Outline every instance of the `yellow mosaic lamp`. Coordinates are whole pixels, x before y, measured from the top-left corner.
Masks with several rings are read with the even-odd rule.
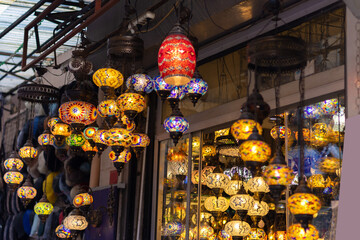
[[[129,148],[125,148],[120,154],[118,157],[114,151],[112,151],[109,153],[109,157],[112,162],[113,162],[114,166],[117,170],[118,174],[119,175],[125,164],[131,160],[131,152]]]
[[[271,160],[269,165],[268,165],[263,173],[263,176],[265,180],[271,191],[271,194],[275,200],[275,202],[278,202],[280,198],[282,191],[285,190],[286,186],[290,185],[292,182],[295,176],[291,168],[286,165],[285,159],[280,148],[278,146],[278,150],[276,154]]]
[[[4,166],[7,171],[11,170],[14,166],[17,171],[21,171],[22,167],[23,169],[24,164],[20,158],[20,157],[16,151],[13,151],[10,156],[10,157],[5,160],[4,162]]]
[[[133,92],[134,91],[130,91],[120,95],[117,100],[117,103],[119,107],[119,110],[125,114],[129,119],[131,121],[134,119],[137,114],[143,111],[146,107],[146,103],[145,99],[141,94]]]
[[[326,182],[324,176],[321,174],[315,174],[311,176],[307,179],[307,186],[311,189],[313,190],[318,188],[320,189],[324,189],[326,186]]]
[[[49,119],[47,123],[47,125],[49,128],[50,129],[61,119],[58,117],[53,117]]]
[[[224,228],[225,232],[229,234],[232,238],[234,240],[240,239],[246,236],[250,233],[251,228],[249,224],[247,222],[243,221],[241,221],[240,217],[236,212],[234,216],[230,221],[226,223]]]
[[[31,177],[29,173],[28,176],[24,183],[17,191],[17,195],[20,199],[25,207],[36,197],[37,191],[33,186],[31,181]]]
[[[114,125],[117,119],[117,116],[119,116],[120,112],[119,108],[115,99],[105,99],[98,104],[97,109],[99,116],[103,117],[109,126],[110,127]]]
[[[34,211],[39,217],[42,222],[45,222],[48,217],[52,212],[53,210],[53,206],[48,200],[45,194],[44,194],[40,200],[34,207]]]
[[[96,148],[95,143],[93,147],[90,143],[89,140],[86,140],[84,144],[84,145],[81,146],[82,149],[85,153],[89,160],[93,160],[92,159],[98,151],[97,146]]]
[[[292,224],[288,229],[287,234],[288,240],[318,240],[319,238],[319,233],[315,226],[309,224],[307,229],[305,229],[300,225],[302,224]]]
[[[286,130],[287,132],[288,138],[292,137],[291,136],[291,130],[290,128],[286,128],[286,126],[282,125],[276,125],[270,130],[270,134],[273,139],[278,139],[279,136],[281,140],[282,139],[285,139],[286,135]]]
[[[141,133],[132,133],[132,136],[131,147],[138,151],[141,151],[148,146],[149,146],[150,142],[150,139],[147,134]]]
[[[310,189],[306,185],[304,178],[302,178],[298,187],[296,188],[295,193],[288,198],[287,205],[290,211],[294,216],[296,220],[300,223],[303,228],[307,229],[314,215],[318,213],[321,208],[321,201],[316,195],[312,194]]]
[[[310,131],[308,128],[304,128],[302,129],[303,135],[303,139],[305,142],[309,142],[311,139],[310,134],[311,136]],[[298,140],[298,131],[295,131],[295,139]]]
[[[5,182],[9,187],[11,192],[14,192],[21,183],[23,180],[23,176],[13,165],[12,169],[4,174],[3,178]]]
[[[124,79],[122,74],[118,71],[116,69],[110,68],[101,68],[96,71],[93,75],[93,82],[106,93],[108,93],[109,89],[115,89],[119,87],[123,84]]]
[[[69,125],[60,120],[53,124],[52,127],[50,129],[51,132],[54,136],[56,140],[56,141],[60,142],[71,134],[71,129]]]
[[[31,140],[32,139],[28,139],[25,144],[19,151],[19,155],[24,161],[27,165],[32,165],[33,160],[37,157],[38,153],[38,151],[37,149],[33,147]]]
[[[102,124],[96,131],[92,139],[94,142],[98,150],[98,153],[100,156],[102,152],[108,147],[107,138],[107,133],[108,129],[106,128],[104,124]]]
[[[235,122],[233,124],[230,129],[230,131],[234,138],[240,143],[248,139],[253,132],[254,128],[256,127],[258,132],[262,135],[262,128],[260,124],[256,121],[254,115],[248,111],[247,112],[247,108],[245,108],[242,112],[239,119]]]
[[[111,129],[106,132],[105,137],[107,143],[115,153],[116,156],[119,156],[122,151],[126,148],[130,147],[132,143],[132,133],[130,132],[126,129],[126,125],[124,124],[120,121],[118,121]]]
[[[40,145],[46,150],[48,150],[48,147],[53,145],[55,140],[55,138],[50,132],[48,128],[40,135],[39,134],[38,141],[39,145]]]
[[[216,155],[216,147],[213,145],[209,144],[205,144],[202,148],[202,156],[205,157],[212,157]]]
[[[78,208],[75,208],[75,209],[71,211],[69,215],[65,218],[63,222],[64,226],[72,232],[75,232],[75,234],[80,231],[82,231],[86,229],[88,225],[88,223],[85,217],[82,213]]]
[[[340,169],[341,167],[341,163],[340,159],[333,157],[326,157],[321,159],[318,165],[319,170],[324,173],[331,174],[336,174],[336,171]]]

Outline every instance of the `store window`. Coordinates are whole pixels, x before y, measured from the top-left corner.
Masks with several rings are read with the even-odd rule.
[[[252,170],[246,168],[239,154],[239,146],[230,133],[231,122],[221,126],[186,135],[181,140],[175,147],[171,140],[160,141],[159,162],[159,177],[157,223],[157,239],[231,239],[229,235],[231,229],[226,226],[238,213],[234,210],[230,200],[239,190],[239,181],[244,192],[250,194],[256,199],[257,194],[252,192],[254,177]],[[319,239],[330,240],[335,239],[335,234],[337,215],[337,204],[339,197],[339,186],[341,174],[342,154],[345,125],[345,108],[343,96],[335,96],[326,100],[314,102],[304,107],[303,129],[305,166],[304,171],[310,190],[321,200],[321,209],[314,217],[310,231],[316,229]],[[287,209],[287,200],[293,193],[298,184],[297,175],[299,170],[298,113],[296,108],[288,108],[277,115],[283,120],[277,127],[284,129],[280,133],[282,150],[287,164],[292,170],[295,176],[289,188],[282,193],[279,202],[275,201],[270,193],[264,193],[258,204],[266,203],[266,214],[256,219],[249,212],[241,219],[251,226],[251,233],[243,238],[249,240],[251,235],[263,235],[263,239],[286,239],[286,234],[290,231],[289,227],[294,223],[294,219]],[[271,156],[275,154],[274,122],[268,117],[262,125],[262,135],[271,148]],[[218,186],[213,186],[214,182],[209,177],[213,173],[218,173],[223,177]],[[264,166],[268,165],[268,160]]]

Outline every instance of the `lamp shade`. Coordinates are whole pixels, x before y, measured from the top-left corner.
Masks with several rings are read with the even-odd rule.
[[[53,117],[49,119],[47,123],[48,127],[51,129],[53,126],[54,125],[61,119],[57,117]]]
[[[219,188],[224,189],[230,181],[230,178],[226,174],[217,172],[213,171],[215,172],[209,174],[206,179],[206,183],[209,188]]]
[[[311,176],[310,176],[307,181],[307,186],[312,189],[315,188],[325,188],[326,186],[326,182],[324,176],[321,174],[316,174]]]
[[[238,210],[249,210],[253,208],[255,203],[254,198],[247,194],[235,194],[237,195],[233,195],[230,199],[229,204],[232,209],[237,211]]]
[[[124,114],[131,120],[133,120],[137,113],[142,112],[146,107],[146,103],[145,99],[141,94],[132,92],[128,92],[122,94],[118,97],[117,102],[120,111],[125,113]]]
[[[126,148],[119,154],[121,155],[117,156],[116,155],[114,151],[110,151],[109,155],[109,159],[114,162],[126,163],[130,161],[131,159],[131,153],[129,149],[127,148]]]
[[[210,212],[222,212],[226,211],[229,207],[229,202],[226,198],[222,197],[211,196],[207,198],[206,197],[204,204],[205,209],[209,211]]]
[[[88,223],[85,217],[85,215],[84,217],[79,209],[75,209],[64,219],[63,223],[65,227],[71,231],[81,231],[86,229],[88,225]]]
[[[119,122],[118,121],[111,129],[106,132],[105,138],[108,145],[109,146],[110,146],[117,156],[118,156],[123,149],[127,147],[130,147],[132,143],[132,133],[127,130],[125,125]]]
[[[36,197],[37,191],[33,186],[31,182],[30,174],[29,173],[28,177],[24,183],[17,191],[17,195],[21,200],[23,202],[24,206],[27,206],[30,201]]]
[[[281,125],[279,126],[275,126],[271,129],[270,134],[273,139],[277,139],[280,135],[280,139],[285,139],[286,135],[286,128],[287,130],[287,134],[289,139],[291,135],[291,129],[289,128],[284,127],[286,126]]]
[[[93,198],[91,194],[87,193],[81,193],[76,195],[73,200],[73,205],[78,208],[80,207],[87,206],[91,205],[93,202]]]
[[[162,77],[158,76],[153,79],[154,84],[154,88],[157,93],[161,99],[162,101],[166,100],[166,99],[169,95],[173,87],[172,85],[168,84],[164,81]]]
[[[249,138],[252,133],[255,125],[260,135],[261,133],[262,135],[262,129],[261,125],[257,122],[255,120],[253,115],[248,112],[243,112],[240,117],[240,119],[233,123],[233,124],[230,129],[230,131],[233,136],[237,141],[241,141],[246,140]]]
[[[24,164],[16,152],[15,151],[10,155],[11,156],[4,161],[4,166],[7,171],[11,170],[14,166],[17,171],[21,171],[22,167],[23,169]]]
[[[132,86],[135,91],[142,92],[150,93],[154,88],[153,84],[154,84],[150,76],[149,76],[145,74],[134,74],[127,78],[126,83],[127,88],[130,89]]]
[[[170,94],[167,99],[169,100],[174,99],[178,100],[178,101],[182,100],[185,96],[186,95],[185,88],[186,87],[180,86],[176,86],[175,88],[174,86],[170,92]]]
[[[132,138],[131,147],[140,147],[144,148],[148,146],[150,143],[150,137],[149,139],[148,135],[140,133],[132,133]]]
[[[214,145],[206,144],[202,147],[202,153],[203,157],[207,157],[209,156],[211,157],[216,155],[216,147]]]
[[[263,216],[267,215],[269,211],[269,207],[267,203],[263,201],[260,202],[256,200],[254,200],[254,205],[249,209],[248,214],[250,216]]]
[[[20,172],[13,168],[13,169],[9,171],[4,174],[3,178],[6,184],[8,184],[12,190],[15,190],[23,180],[23,176]]]
[[[184,226],[183,225],[180,221],[171,221],[165,225],[163,229],[165,237],[166,236],[179,236],[183,230]]]
[[[251,228],[250,232],[249,232],[248,236],[246,236],[245,240],[266,240],[267,238],[266,232],[262,229],[260,228]]]
[[[49,146],[54,144],[55,139],[53,135],[48,131],[50,130],[45,130],[43,134],[39,135],[38,140],[39,145],[44,146]]]
[[[308,225],[308,229],[305,230],[301,225],[302,224],[293,224],[288,228],[287,233],[288,240],[318,240],[319,238],[319,233],[317,229],[312,225],[310,224]]]
[[[28,139],[25,144],[22,148],[20,148],[19,152],[19,156],[24,160],[27,165],[31,164],[32,160],[37,157],[38,153],[38,150],[35,148],[34,148],[30,139]]]
[[[227,184],[224,189],[224,190],[227,194],[231,196],[237,194],[241,187],[243,183],[243,182],[236,177],[235,179],[231,179]],[[236,176],[235,174],[234,176]]]
[[[71,134],[71,129],[69,125],[59,120],[59,121],[52,126],[50,130],[51,130],[51,132],[58,141],[62,139],[63,139]]]
[[[321,202],[319,198],[313,194],[309,193],[295,193],[288,198],[288,207],[291,213],[296,215],[297,214],[315,215],[321,208]]]
[[[106,148],[108,143],[107,144],[106,135],[108,130],[103,128],[98,128],[95,133],[94,138],[93,136],[93,141],[94,141],[96,146],[97,146],[99,152],[101,153]]]
[[[109,88],[113,88],[115,89],[119,87],[123,84],[123,75],[118,71],[114,69],[110,68],[100,68],[102,69],[98,69],[93,75],[93,81],[95,84],[97,86],[101,88],[107,87]]]
[[[116,100],[112,99],[106,99],[108,100],[101,101],[98,106],[97,109],[99,116],[104,117],[110,117],[119,115],[119,111],[120,111],[117,105],[117,104]]]
[[[199,228],[199,238],[202,239],[208,239],[214,235],[214,229],[205,221],[201,221]],[[195,236],[197,236],[197,231],[195,231]]]
[[[247,161],[262,162],[262,163],[266,162],[269,158],[271,154],[271,149],[269,145],[265,142],[260,140],[247,140],[240,145],[239,149],[239,153],[242,160],[246,162]]]
[[[231,220],[225,224],[225,229],[224,227],[225,232],[234,237],[243,237],[248,235],[250,231],[251,227],[250,226],[247,222],[238,220]]]
[[[178,132],[183,133],[187,131],[189,127],[189,123],[184,117],[180,116],[171,116],[167,118],[166,118],[164,122],[164,127],[166,131],[170,133],[173,132]]]
[[[89,126],[85,128],[83,132],[84,136],[87,140],[92,139],[95,137],[96,132],[98,129],[98,127],[93,126]]]
[[[53,206],[48,200],[46,197],[46,195],[43,195],[43,196],[40,200],[34,207],[34,211],[39,217],[43,222],[46,221],[47,217],[51,214],[53,210]]]
[[[72,133],[71,135],[66,138],[66,143],[71,147],[80,147],[84,145],[86,141],[86,140],[83,134],[81,133]]]
[[[59,224],[55,230],[56,236],[61,239],[64,239],[71,238],[71,231],[68,229],[62,224],[60,226]]]
[[[269,187],[265,181],[263,177],[254,177],[250,179],[249,179],[247,183],[247,186],[248,190],[254,193],[260,192],[262,193],[266,193],[270,191]]]
[[[197,94],[201,95],[201,96],[206,94],[208,89],[208,85],[206,81],[205,81],[201,78],[192,78],[190,82],[185,86],[185,90],[186,94]]]
[[[333,157],[326,157],[321,159],[318,166],[319,170],[325,173],[331,174],[335,174],[338,169],[340,169],[341,165],[340,159]]]
[[[186,84],[190,81],[193,76],[195,70],[196,64],[196,56],[194,48],[192,44],[189,39],[185,36],[184,31],[178,23],[170,32],[161,45],[158,54],[158,65],[161,77],[165,80],[166,83],[177,86]]]
[[[92,104],[87,102],[81,101],[70,101],[62,104],[59,109],[59,116],[60,118],[63,122],[68,124],[75,128],[81,128],[92,123],[96,120],[97,116],[97,112],[96,107]]]
[[[267,184],[271,186],[287,186],[291,184],[294,178],[295,177],[291,168],[287,166],[283,155],[280,149],[279,149],[275,156],[270,160],[270,164],[268,165],[263,173],[263,176]]]

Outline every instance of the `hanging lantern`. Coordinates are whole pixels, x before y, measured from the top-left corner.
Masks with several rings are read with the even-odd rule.
[[[127,130],[125,125],[120,121],[118,121],[111,129],[106,132],[105,137],[107,143],[115,153],[116,156],[119,156],[122,151],[126,148],[131,146],[132,140],[132,133],[131,133]]]
[[[77,131],[82,131],[85,125],[88,125],[96,121],[97,116],[97,112],[96,107],[92,104],[87,102],[81,101],[70,101],[62,104],[59,109],[59,116],[62,121],[68,124]]]
[[[321,159],[318,165],[319,170],[324,173],[331,174],[335,174],[338,169],[340,169],[341,165],[340,159],[333,157],[326,157]]]
[[[210,173],[211,174],[213,172],[216,167],[214,166],[207,166],[203,168],[201,172],[201,184],[206,185],[206,180]]]
[[[110,160],[113,162],[114,166],[117,170],[118,174],[119,175],[125,164],[131,160],[131,153],[129,148],[125,148],[120,154],[119,156],[116,156],[115,152],[113,151],[110,152],[109,155]]]
[[[156,77],[155,77],[153,81],[154,81],[154,88],[157,93],[163,102],[164,101],[165,101],[170,94],[173,87],[173,86],[168,84],[164,81],[162,77],[158,76]]]
[[[177,23],[162,43],[159,50],[158,57],[158,65],[161,77],[163,78],[165,82],[171,85],[177,86],[186,85],[190,81],[193,76],[195,70],[196,62],[196,56],[194,48],[191,42],[185,35],[186,34],[183,28]]]
[[[239,175],[238,174],[234,174],[230,181],[227,184],[224,189],[224,190],[227,194],[231,196],[237,194],[241,187],[243,183],[240,179]]]
[[[96,126],[89,126],[85,128],[83,132],[84,136],[87,140],[92,140],[95,136],[96,132],[98,129],[98,127]]]
[[[319,238],[319,233],[317,229],[313,225],[309,224],[307,229],[305,229],[300,225],[302,224],[293,224],[288,228],[287,233],[288,240],[318,240]]]
[[[127,88],[130,89],[132,86],[135,91],[140,92],[150,93],[153,89],[154,88],[152,79],[151,78],[151,77],[145,74],[134,74],[127,78],[126,83]]]
[[[91,194],[87,193],[80,193],[75,196],[73,200],[73,205],[77,208],[89,206],[93,203],[93,198]]]
[[[259,228],[251,228],[250,232],[249,232],[248,236],[245,237],[244,240],[267,240],[267,236],[265,231],[263,229]]]
[[[269,206],[266,202],[262,201],[260,202],[256,200],[255,199],[253,206],[248,211],[248,215],[251,216],[264,216],[268,214],[269,210]]]
[[[97,129],[93,138],[93,142],[94,141],[96,146],[98,150],[98,154],[101,155],[102,152],[106,149],[108,145],[107,146],[106,135],[108,130],[104,127],[106,126],[104,124]]]
[[[206,144],[202,147],[202,156],[205,157],[212,157],[216,155],[216,147],[214,145]]]
[[[12,192],[20,185],[23,180],[23,175],[18,171],[14,165],[13,165],[12,169],[4,174],[3,178],[6,184],[8,184],[9,187]]]
[[[119,107],[118,107],[115,99],[108,99],[99,103],[97,110],[99,114],[99,116],[104,117],[109,127],[112,127],[115,122],[116,122],[117,118],[117,117],[120,113]]]
[[[295,176],[291,168],[286,165],[285,159],[279,147],[278,150],[274,158],[271,159],[270,163],[266,168],[263,174],[265,180],[271,191],[271,193],[276,203],[280,198],[281,192],[289,185],[291,184]]]
[[[183,230],[184,226],[183,225],[180,221],[171,221],[165,225],[163,229],[164,233],[165,236],[174,237],[176,237],[180,235]]]
[[[304,178],[302,178],[298,187],[296,188],[295,193],[288,198],[288,207],[290,211],[294,216],[296,220],[300,223],[303,228],[307,229],[309,224],[313,218],[313,215],[317,214],[321,207],[321,202],[319,198],[313,194],[312,194],[310,189],[306,186]]]
[[[90,144],[88,140],[86,140],[84,144],[84,145],[81,146],[82,150],[83,150],[89,159],[89,160],[93,160],[92,159],[98,151],[97,147],[95,145],[93,146]]]
[[[241,239],[249,234],[251,229],[250,225],[246,222],[241,220],[238,214],[236,212],[234,216],[230,221],[225,224],[225,229],[224,227],[225,232],[232,236],[233,240]]]
[[[239,194],[233,195],[230,199],[229,204],[232,209],[236,211],[247,211],[253,208],[255,201],[250,195],[246,194],[246,192],[241,193],[243,194]]]
[[[245,110],[241,113],[239,120],[238,120],[232,125],[230,130],[232,135],[237,141],[241,141],[241,142],[248,139],[252,133],[255,125],[260,135],[261,133],[262,135],[262,129],[261,125],[257,122],[255,120],[253,115],[249,112]]]
[[[140,152],[150,144],[150,137],[149,139],[148,135],[140,133],[132,133],[132,140],[131,147],[134,148],[135,151]]]
[[[286,128],[287,130],[287,134],[289,139],[291,135],[291,129],[289,128],[284,127],[286,126],[280,125],[276,125],[271,129],[270,134],[273,139],[277,139],[279,134],[280,138],[281,139],[285,139],[286,135]]]
[[[42,222],[45,222],[48,216],[52,213],[53,209],[53,205],[49,202],[45,194],[44,194],[40,200],[34,207],[34,211],[39,217]]]
[[[47,129],[38,137],[38,141],[39,145],[41,145],[46,151],[48,147],[53,145],[55,140],[54,136],[50,133],[49,129]]]
[[[214,234],[215,233],[213,228],[205,221],[204,220],[200,222],[199,231],[199,238],[202,239],[207,239],[211,238]],[[197,236],[197,231],[193,231],[194,236]]]
[[[223,190],[225,188],[230,181],[230,180],[229,176],[225,175],[219,165],[213,171],[213,172],[208,175],[206,179],[206,184],[209,188],[213,189],[218,196],[222,193],[222,188]],[[220,190],[221,188],[221,191],[218,190]]]
[[[31,202],[31,200],[35,198],[37,193],[37,191],[33,186],[32,182],[31,181],[31,177],[29,173],[28,176],[24,183],[17,191],[17,195],[20,199],[25,207]]]
[[[49,128],[50,129],[61,119],[58,117],[53,117],[49,119],[47,123],[47,125]]]
[[[80,151],[82,146],[85,144],[86,140],[83,134],[81,132],[79,133],[73,133],[69,136],[66,138],[66,142],[68,146],[69,145],[71,150],[74,152],[76,152]]]
[[[20,157],[24,160],[27,165],[31,165],[33,160],[37,157],[38,153],[38,151],[37,149],[33,147],[31,140],[32,139],[28,139],[25,144],[21,149],[20,147],[19,153]]]
[[[125,114],[129,119],[131,121],[135,118],[136,114],[137,114],[141,112],[146,108],[146,104],[145,99],[141,94],[133,92],[129,91],[131,92],[124,93],[119,96],[117,100],[117,103],[119,107],[119,110]]]
[[[167,99],[169,102],[172,109],[174,109],[178,108],[179,104],[179,103],[185,96],[185,87],[181,86],[176,86],[171,90],[170,94]]]
[[[64,227],[68,229],[76,234],[78,232],[86,229],[88,225],[88,223],[86,219],[83,215],[81,211],[77,208],[73,210],[72,210],[68,216],[64,219],[63,223]]]
[[[181,149],[178,151],[174,149],[171,149],[168,154],[167,156],[167,160],[171,162],[186,162],[188,158],[188,156],[185,151]]]
[[[51,132],[54,136],[56,140],[59,143],[71,134],[71,129],[69,125],[65,123],[60,120],[59,120],[50,128]]]
[[[170,132],[170,137],[172,138],[175,145],[176,145],[181,137],[182,137],[183,133],[187,131],[189,127],[189,123],[183,116],[179,109],[175,110],[174,109],[170,117],[166,118],[163,125],[165,129],[169,134]]]
[[[198,101],[201,97],[202,96],[206,94],[208,90],[208,86],[207,82],[203,80],[201,75],[199,73],[196,69],[193,77],[190,82],[186,85],[185,90],[186,94],[189,98],[193,104],[195,106]]]
[[[316,188],[323,189],[326,187],[326,182],[324,176],[321,174],[316,174],[311,176],[310,176],[307,181],[307,186],[312,189],[318,189]]]
[[[64,239],[71,238],[71,231],[68,229],[62,224],[58,226],[57,227],[55,230],[56,236],[59,238]]]
[[[95,85],[99,87],[106,93],[111,89],[115,89],[119,87],[123,84],[123,75],[118,71],[114,69],[110,68],[101,68],[96,71],[93,75],[93,81]]]
[[[14,166],[17,171],[21,171],[22,167],[23,169],[24,164],[20,158],[20,157],[16,151],[13,151],[10,156],[10,157],[5,160],[4,162],[4,166],[7,171],[11,170]]]

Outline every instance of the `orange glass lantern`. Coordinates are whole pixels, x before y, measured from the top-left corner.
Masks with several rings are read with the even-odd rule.
[[[102,90],[106,92],[109,88],[115,89],[119,87],[123,84],[123,75],[118,71],[114,69],[110,68],[101,68],[96,71],[93,75],[93,82],[94,82],[96,86],[100,87]]]
[[[25,207],[31,202],[31,200],[35,198],[37,193],[37,191],[33,186],[31,182],[31,177],[29,173],[28,176],[26,180],[22,186],[17,190],[17,195],[20,199]]]
[[[309,224],[308,229],[305,230],[301,225],[302,224],[294,224],[289,227],[287,232],[288,240],[318,240],[319,238],[319,233],[317,229],[313,225]]]
[[[17,171],[21,171],[22,167],[23,169],[24,164],[20,158],[16,151],[13,151],[10,156],[10,157],[5,160],[4,162],[4,166],[7,171],[11,170],[14,166]]]
[[[126,148],[131,146],[132,142],[132,133],[127,130],[125,125],[118,121],[111,129],[106,132],[105,138],[108,145],[112,147],[110,148],[115,152],[116,156],[119,156],[122,151]]]
[[[30,139],[28,139],[25,144],[21,149],[20,147],[19,153],[20,157],[24,160],[27,165],[31,165],[33,160],[37,157],[38,154],[38,150],[35,148],[34,148]]]
[[[51,132],[54,136],[56,140],[56,141],[60,142],[70,135],[71,133],[71,129],[69,125],[60,120],[59,120],[50,128]]]
[[[131,92],[124,93],[119,96],[117,100],[117,103],[120,111],[125,113],[124,114],[130,119],[130,121],[134,119],[137,113],[142,112],[146,107],[146,102],[144,97],[140,94],[133,92],[129,91]]]
[[[97,111],[96,107],[92,104],[87,102],[81,101],[70,101],[62,104],[59,109],[59,116],[62,121],[72,126],[75,130],[82,131],[83,127],[92,123],[96,121],[97,115]]]
[[[161,76],[167,84],[178,86],[185,85],[190,81],[193,76],[195,70],[196,64],[196,56],[194,48],[190,40],[186,37],[184,29],[177,23],[162,43],[159,50],[158,55],[158,65]]]
[[[95,155],[98,151],[97,147],[96,147],[94,143],[93,147],[87,139],[84,144],[84,145],[81,146],[82,150],[86,153],[87,157],[91,160]]]
[[[9,187],[11,191],[15,191],[16,188],[20,185],[23,180],[23,176],[13,165],[13,168],[9,171],[4,174],[3,178],[6,184],[8,184]]]
[[[86,206],[90,206],[93,202],[93,198],[91,194],[87,193],[81,193],[76,195],[73,200],[73,205],[78,208]]]

